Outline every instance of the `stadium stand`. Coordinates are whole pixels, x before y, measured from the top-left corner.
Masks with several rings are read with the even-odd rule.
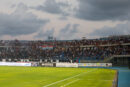
[[[23,61],[30,62],[28,61],[54,62],[58,61],[61,62],[83,62],[81,63],[88,62],[111,62],[115,64],[116,65],[120,64],[125,65],[129,65],[128,60],[130,57],[130,35],[123,35],[121,36],[111,36],[103,38],[95,39],[91,39],[73,40],[58,40],[40,41],[27,41],[11,40],[13,41],[5,40],[1,40],[0,43],[0,61],[13,61],[15,62],[20,61],[25,62]]]

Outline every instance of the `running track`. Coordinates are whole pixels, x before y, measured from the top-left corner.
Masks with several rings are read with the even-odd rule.
[[[120,67],[114,68],[116,67],[112,68],[113,69],[117,69],[119,74],[118,77],[118,87],[130,87],[130,69],[129,69],[125,67],[125,68]]]

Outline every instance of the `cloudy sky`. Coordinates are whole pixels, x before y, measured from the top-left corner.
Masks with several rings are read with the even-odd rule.
[[[63,40],[80,39],[83,37],[90,38],[94,38],[105,37],[111,35],[126,35],[130,34],[130,0],[0,0],[0,40],[12,40],[16,39],[23,40],[46,40],[48,36],[52,36],[56,38],[56,39]]]

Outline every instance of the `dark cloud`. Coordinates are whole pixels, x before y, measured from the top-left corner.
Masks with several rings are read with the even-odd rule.
[[[67,24],[66,26],[59,31],[58,30],[59,34],[55,36],[54,37],[55,29],[54,28],[46,30],[46,31],[41,30],[35,37],[35,38],[48,39],[48,36],[52,36],[59,40],[70,40],[76,38],[75,34],[76,35],[77,32],[78,34],[78,30],[79,24],[75,24],[71,25],[72,24]]]
[[[59,20],[67,20],[68,19],[67,16],[61,16],[60,15]]]
[[[3,35],[9,35],[13,36],[24,35],[31,34],[35,32],[36,32],[46,24],[49,20],[45,20],[39,19],[34,15],[30,12],[28,12],[28,7],[25,5],[21,3],[22,4],[20,4],[17,6],[15,11],[14,12],[10,14],[6,14],[0,13],[0,36]]]
[[[130,18],[130,0],[78,0],[79,2],[79,9],[77,10],[75,16],[76,14],[76,17],[87,20],[98,20],[96,21],[101,20],[129,20]]]
[[[104,27],[101,29],[96,30],[91,33],[90,36],[99,36],[103,37],[104,36],[117,35],[126,35],[130,34],[130,22],[125,23],[127,24],[119,24],[115,27]]]
[[[78,32],[78,28],[80,25],[79,24],[75,24],[71,25],[72,24],[68,24],[63,28],[61,29],[57,38],[60,39],[64,39],[68,40],[69,39],[73,39],[77,37],[75,36],[79,31]]]
[[[67,15],[67,13],[65,13],[63,9],[61,8],[66,7],[69,5],[66,3],[60,2],[56,2],[56,0],[46,0],[44,4],[37,7],[34,9],[40,10],[44,12],[46,12],[54,14],[58,14]]]
[[[53,28],[45,31],[41,30],[35,37],[35,38],[48,39],[48,36],[54,36],[55,29]]]
[[[42,5],[37,6],[35,9],[54,14],[59,14],[67,16],[71,16],[82,19],[87,20],[91,20],[96,21],[101,20],[99,21],[104,20],[129,20],[130,18],[130,0],[76,0],[74,1],[78,1],[79,5],[78,9],[76,6],[74,9],[71,9],[72,6],[70,4],[63,2],[56,2],[56,0],[46,0],[44,4]],[[65,10],[63,10],[67,8],[70,8],[67,13],[66,11]]]

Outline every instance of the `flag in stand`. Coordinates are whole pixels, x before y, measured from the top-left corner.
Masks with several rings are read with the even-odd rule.
[[[44,45],[39,47],[42,49],[45,50],[51,49],[49,50],[53,49],[53,46]]]

